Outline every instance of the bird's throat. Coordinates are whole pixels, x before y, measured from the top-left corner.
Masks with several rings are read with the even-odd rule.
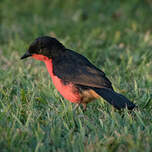
[[[49,73],[51,77],[54,75],[53,72],[53,68],[52,59],[47,59],[49,60],[44,60],[46,66]]]
[[[37,60],[44,61],[44,62],[49,60],[50,59],[46,56],[38,54],[33,54],[32,57],[33,58]]]

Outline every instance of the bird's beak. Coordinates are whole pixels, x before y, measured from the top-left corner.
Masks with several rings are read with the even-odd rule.
[[[29,52],[28,50],[20,59],[22,59],[32,56]]]

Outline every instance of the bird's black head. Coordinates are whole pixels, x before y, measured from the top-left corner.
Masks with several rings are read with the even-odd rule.
[[[22,59],[32,56],[34,58],[38,60],[42,60],[48,58],[48,59],[53,58],[57,57],[55,56],[60,56],[60,54],[62,54],[64,52],[65,48],[57,39],[47,36],[44,36],[40,37],[35,40],[34,41],[29,47],[27,51],[21,58]]]

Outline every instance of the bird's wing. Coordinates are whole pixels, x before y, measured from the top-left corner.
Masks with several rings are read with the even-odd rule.
[[[56,60],[53,60],[53,71],[55,75],[56,75],[64,81],[71,82],[78,85],[89,86],[89,87],[104,88],[102,87],[111,88],[112,90],[112,85],[111,83],[102,71],[97,68],[92,64],[83,56],[77,53],[70,50],[67,50],[65,54],[60,58]]]

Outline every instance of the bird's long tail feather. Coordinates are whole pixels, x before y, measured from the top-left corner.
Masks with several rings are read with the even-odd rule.
[[[118,93],[117,93],[114,91],[110,89],[102,88],[98,89],[100,88],[96,88],[92,90],[94,90],[94,91],[102,97],[104,98],[102,99],[104,99],[116,108],[120,110],[120,109],[127,108],[130,110],[132,110],[135,106],[135,104],[134,104],[130,101],[124,96]]]

